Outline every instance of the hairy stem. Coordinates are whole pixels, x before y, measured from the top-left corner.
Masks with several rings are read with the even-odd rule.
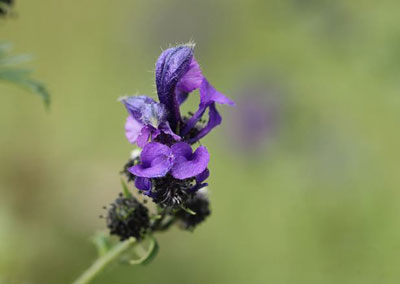
[[[109,251],[105,254],[99,258],[72,284],[83,284],[90,283],[101,271],[125,252],[134,245],[137,244],[137,240],[134,238],[130,238],[121,242],[116,245]]]

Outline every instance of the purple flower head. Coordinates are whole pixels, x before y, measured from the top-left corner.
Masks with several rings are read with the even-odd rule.
[[[191,145],[208,134],[211,130],[221,123],[222,118],[217,109],[217,104],[221,104],[233,106],[234,102],[214,88],[208,81],[203,74],[200,67],[193,54],[194,45],[182,45],[164,50],[156,62],[156,85],[159,101],[158,102],[146,96],[126,97],[121,100],[124,104],[129,114],[125,127],[126,138],[132,143],[136,143],[143,149],[139,158],[129,160],[123,171],[130,181],[134,181],[136,187],[162,208],[173,208],[174,210],[189,209],[189,201],[194,199],[198,191],[208,185],[206,181],[210,174],[207,167],[210,159],[209,152],[205,146],[199,146],[194,152]],[[197,111],[186,116],[181,116],[180,107],[194,90],[199,90],[200,96],[200,103]],[[207,111],[209,117],[203,117]]]

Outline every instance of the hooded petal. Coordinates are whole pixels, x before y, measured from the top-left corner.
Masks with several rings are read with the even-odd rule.
[[[202,173],[207,167],[209,160],[209,154],[205,146],[199,146],[193,154],[189,144],[182,142],[173,145],[171,148],[175,158],[174,164],[171,170],[173,176],[178,179],[184,179],[188,178],[193,177]]]
[[[175,93],[175,89],[179,81],[187,72],[191,63],[193,55],[193,47],[188,45],[182,45],[165,50],[158,59],[156,65],[156,84],[158,95],[160,102],[166,106],[168,113],[168,120],[173,130],[174,130],[177,124],[181,119],[179,109],[179,105]]]
[[[156,177],[162,177],[166,175],[171,168],[173,164],[173,157],[171,149],[167,146],[160,143],[155,142],[151,142],[146,145],[143,149],[140,159],[140,164],[136,165],[129,169],[130,172],[135,175],[141,177],[151,178]]]
[[[128,141],[132,144],[134,144],[137,140],[144,125],[135,119],[131,116],[128,116],[126,120],[125,127],[125,135]]]

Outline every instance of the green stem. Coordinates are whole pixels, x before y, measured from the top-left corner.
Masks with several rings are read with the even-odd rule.
[[[153,237],[151,236],[149,237],[150,241],[150,245],[147,251],[141,246],[137,246],[136,245],[135,250],[138,255],[142,255],[143,256],[139,259],[135,260],[130,260],[129,264],[130,263],[132,265],[141,264],[148,260],[149,258],[153,253],[157,245],[157,243]]]
[[[126,240],[117,244],[109,251],[94,262],[91,267],[90,267],[72,284],[84,284],[89,283],[109,264],[119,257],[123,253],[133,246],[136,242],[136,238],[130,238]]]

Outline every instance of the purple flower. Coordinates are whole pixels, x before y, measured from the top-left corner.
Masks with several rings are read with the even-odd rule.
[[[169,147],[157,142],[151,142],[146,145],[143,150],[140,157],[140,164],[136,165],[128,170],[137,177],[148,178],[157,178],[166,176],[170,172],[173,177],[180,180],[198,176],[201,182],[205,180],[203,171],[206,171],[209,160],[209,154],[205,146],[199,146],[193,154],[190,144],[182,142],[177,143]],[[142,188],[148,188],[141,179],[137,184]]]
[[[215,89],[204,76],[197,61],[193,57],[193,45],[183,45],[165,50],[158,59],[156,65],[156,84],[159,102],[145,96],[136,96],[126,97],[121,100],[124,104],[129,114],[125,127],[125,133],[129,142],[134,143],[143,148],[140,157],[140,161],[131,162],[127,168],[130,179],[134,181],[137,188],[142,191],[161,207],[180,208],[200,189],[208,185],[205,181],[209,176],[208,164],[210,156],[205,146],[199,146],[194,152],[191,145],[206,135],[215,127],[221,123],[222,119],[217,110],[216,104],[224,104],[233,106],[234,102]],[[188,116],[181,116],[180,107],[192,92],[198,88],[200,95],[200,102],[197,112]],[[204,120],[203,116],[208,110],[208,119]]]
[[[215,127],[221,123],[222,119],[217,110],[215,103],[224,104],[235,106],[234,102],[218,91],[209,83],[202,73],[199,65],[193,55],[193,46],[185,45],[166,49],[158,59],[156,65],[156,81],[158,96],[161,103],[165,105],[169,114],[167,118],[173,130],[176,130],[177,125],[183,125],[179,134],[182,137],[188,134],[196,125],[200,120],[207,109],[209,109],[209,116],[207,125],[200,129],[196,135],[188,140],[189,143],[194,143],[209,133]],[[188,121],[184,122],[182,120],[179,107],[186,99],[190,92],[200,89],[200,103],[199,108],[193,116]]]

